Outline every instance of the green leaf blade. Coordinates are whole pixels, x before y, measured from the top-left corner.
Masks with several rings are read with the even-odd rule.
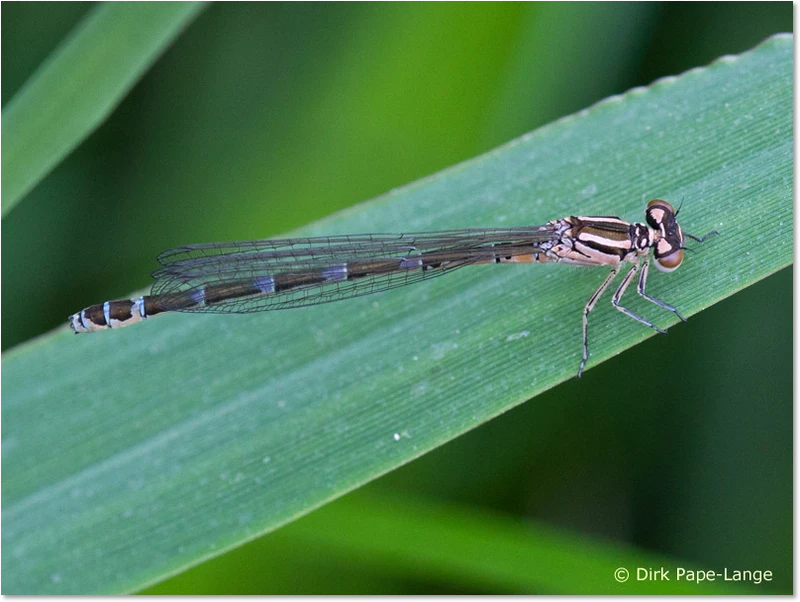
[[[580,310],[605,275],[601,271],[519,265],[478,267],[406,289],[317,308],[249,316],[163,316],[127,330],[75,337],[63,329],[4,356],[3,485],[3,566],[7,593],[104,593],[135,590],[282,525],[449,440],[574,375],[580,358]],[[649,292],[690,315],[792,263],[792,37],[780,36],[745,54],[604,102],[485,155],[307,228],[307,234],[525,225],[571,214],[609,214],[639,220],[648,198],[686,199],[680,223],[695,235],[716,228],[721,234],[696,248],[677,273],[652,275]],[[605,304],[592,315],[590,367],[652,335]],[[657,314],[660,327],[676,320]]]

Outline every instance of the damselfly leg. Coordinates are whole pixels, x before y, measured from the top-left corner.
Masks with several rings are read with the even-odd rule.
[[[601,285],[590,298],[585,307],[583,313],[583,323],[582,335],[583,339],[582,352],[582,360],[576,377],[580,378],[588,358],[588,316],[594,308],[597,302],[619,271],[618,268],[613,268]]]
[[[646,258],[643,263],[637,286],[637,290],[638,294],[647,300],[673,313],[682,321],[687,321],[678,311],[676,308],[666,303],[647,294],[646,293],[646,284],[649,266],[649,258]]]
[[[665,334],[666,331],[657,327],[651,322],[628,309],[620,305],[620,301],[626,290],[639,268],[639,264],[635,263],[625,276],[622,282],[615,292],[612,298],[612,305],[619,311],[631,318],[661,334]]]

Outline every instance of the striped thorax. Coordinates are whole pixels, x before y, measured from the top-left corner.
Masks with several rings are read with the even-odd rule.
[[[658,269],[671,272],[679,266],[683,258],[683,234],[675,219],[676,213],[671,205],[661,199],[648,202],[646,210],[646,223],[630,223],[612,216],[586,217],[572,216],[554,221],[549,224],[558,236],[558,241],[548,250],[547,257],[554,261],[583,266],[617,266],[625,262],[637,262],[653,249]]]

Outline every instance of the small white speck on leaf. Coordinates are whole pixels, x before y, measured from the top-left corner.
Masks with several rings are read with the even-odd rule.
[[[529,336],[530,332],[526,330],[518,333],[508,335],[505,340],[507,342],[515,341],[525,337]]]

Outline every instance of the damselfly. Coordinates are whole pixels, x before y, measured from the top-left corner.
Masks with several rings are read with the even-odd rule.
[[[538,226],[496,229],[470,229],[408,234],[372,234],[187,245],[161,253],[157,258],[163,267],[152,273],[155,281],[150,295],[128,300],[110,301],[88,307],[69,317],[70,327],[77,333],[123,327],[167,311],[225,313],[245,313],[316,305],[392,289],[447,273],[464,266],[491,263],[534,263],[559,262],[582,266],[608,266],[612,270],[584,306],[582,357],[577,376],[581,376],[588,358],[588,316],[625,262],[632,264],[612,298],[614,308],[662,334],[666,331],[620,305],[621,298],[638,271],[638,295],[686,320],[674,307],[645,293],[652,248],[657,269],[668,272],[677,268],[683,260],[684,236],[703,243],[715,230],[700,238],[683,232],[675,219],[678,213],[666,200],[651,200],[645,209],[646,223],[630,223],[611,216],[584,217],[570,216]]]

